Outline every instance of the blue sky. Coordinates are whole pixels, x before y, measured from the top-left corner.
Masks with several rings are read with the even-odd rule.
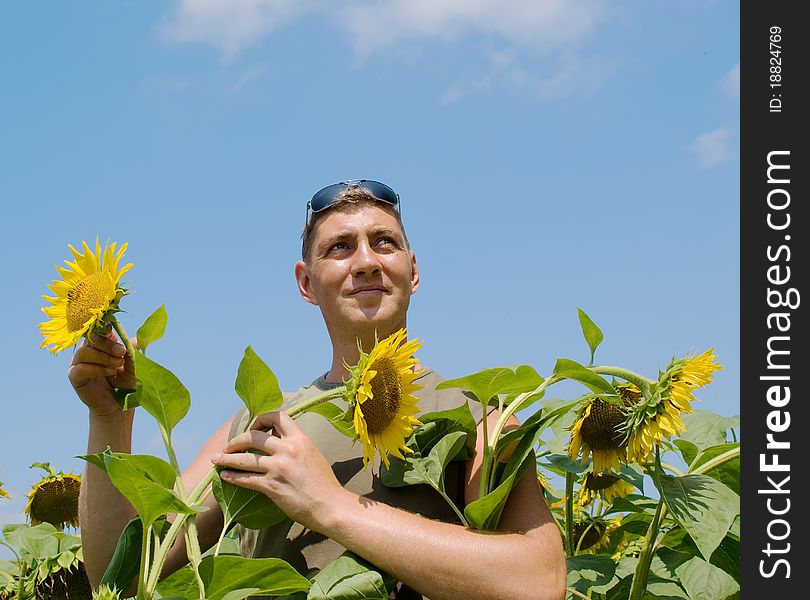
[[[382,0],[378,1],[194,0],[143,3],[98,0],[77,4],[18,2],[0,6],[0,197],[4,211],[0,231],[5,268],[0,306],[3,423],[0,476],[13,500],[0,500],[0,523],[21,522],[26,492],[39,475],[27,465],[48,460],[58,469],[79,472],[86,441],[87,415],[65,378],[70,351],[52,357],[40,344],[41,297],[72,245],[97,238],[129,243],[129,289],[121,321],[131,334],[162,303],[170,314],[167,335],[149,353],[179,376],[191,392],[192,408],[174,435],[180,461],[186,465],[204,439],[241,405],[232,386],[243,351],[248,344],[271,366],[285,389],[294,389],[327,370],[330,352],[320,314],[298,297],[293,277],[306,201],[318,188],[342,179],[365,177],[386,181],[401,194],[403,218],[420,266],[423,282],[411,305],[409,332],[424,341],[421,360],[449,378],[489,367],[526,363],[547,375],[558,356],[588,361],[575,310],[584,309],[605,333],[596,360],[653,375],[673,356],[713,347],[725,368],[701,394],[699,407],[730,416],[739,412],[739,5],[722,1],[567,2]],[[136,417],[135,451],[163,455],[158,431],[147,416]]]

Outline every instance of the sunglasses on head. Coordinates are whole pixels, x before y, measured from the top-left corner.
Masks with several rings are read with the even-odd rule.
[[[311,199],[307,202],[307,209],[306,222],[308,225],[310,218],[310,213],[317,213],[326,209],[334,203],[340,193],[348,188],[355,187],[361,188],[372,194],[377,200],[388,204],[399,212],[400,210],[400,202],[399,195],[389,186],[383,183],[377,181],[365,179],[355,179],[337,183],[327,186],[315,193]]]

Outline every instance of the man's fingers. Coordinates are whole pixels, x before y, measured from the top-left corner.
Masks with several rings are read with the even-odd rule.
[[[236,454],[224,453],[212,457],[213,463],[226,469],[230,469],[255,473],[267,473],[267,468],[263,461],[267,457],[249,452]]]
[[[115,356],[123,357],[126,353],[126,347],[113,335],[108,336],[96,334],[92,334],[86,344],[94,348],[108,353]]]
[[[68,377],[75,389],[78,388],[89,380],[101,377],[108,377],[116,374],[117,368],[100,365],[85,363],[73,364],[68,370]]]
[[[263,431],[252,429],[244,433],[240,434],[229,440],[225,447],[225,451],[231,453],[253,449],[262,451],[268,454],[272,454],[277,448],[279,443],[279,439]]]
[[[262,474],[240,471],[224,470],[220,472],[220,476],[224,481],[249,489],[257,491],[263,491],[262,484]]]
[[[97,349],[90,346],[82,346],[76,352],[72,362],[75,364],[85,363],[113,367],[117,368],[124,366],[124,357],[111,354]]]
[[[277,436],[287,436],[295,433],[300,430],[295,424],[292,418],[284,412],[276,411],[265,413],[258,416],[252,425],[250,429],[267,430],[273,430]]]

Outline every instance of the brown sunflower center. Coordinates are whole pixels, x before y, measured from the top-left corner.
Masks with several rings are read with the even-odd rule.
[[[597,398],[592,403],[589,415],[583,420],[580,430],[582,440],[593,450],[607,450],[622,448],[623,435],[620,430],[621,425],[625,422],[626,417],[623,411],[615,405]]]
[[[594,491],[598,491],[606,489],[618,482],[620,478],[612,475],[604,475],[589,473],[586,480],[585,484],[587,488]]]
[[[66,476],[61,478],[46,480],[38,484],[33,492],[33,497],[30,502],[29,513],[33,524],[47,522],[58,528],[62,528],[66,525],[78,526],[78,503],[80,484],[80,480],[72,476]]]
[[[576,521],[573,525],[574,543],[579,545],[580,550],[585,550],[593,546],[598,543],[606,531],[606,526],[600,522]]]
[[[114,291],[113,283],[109,275],[104,272],[89,274],[81,280],[67,292],[67,301],[66,316],[68,330],[72,332],[81,330],[87,321],[94,316],[95,312],[103,308],[109,303]]]
[[[394,363],[390,358],[384,357],[375,361],[370,368],[376,371],[376,375],[371,379],[370,384],[373,397],[363,403],[363,411],[369,432],[378,434],[385,430],[395,417],[400,406],[403,391],[401,379]]]

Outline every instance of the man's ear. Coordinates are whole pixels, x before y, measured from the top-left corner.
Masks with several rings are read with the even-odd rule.
[[[295,265],[295,275],[299,292],[302,298],[307,302],[316,306],[318,306],[317,296],[315,295],[312,284],[312,280],[309,267],[303,260],[298,260]]]
[[[411,294],[415,293],[418,289],[420,280],[419,276],[419,272],[416,259],[415,253],[411,250],[411,265],[412,269],[411,284]]]

